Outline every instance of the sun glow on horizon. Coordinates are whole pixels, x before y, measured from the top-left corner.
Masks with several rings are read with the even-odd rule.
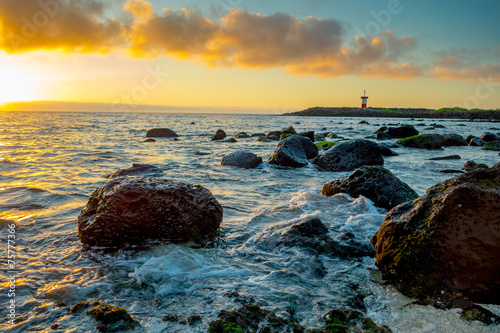
[[[36,74],[20,67],[14,67],[10,65],[0,64],[0,104],[9,102],[30,101],[41,99],[40,95],[37,88],[38,84],[42,81]]]

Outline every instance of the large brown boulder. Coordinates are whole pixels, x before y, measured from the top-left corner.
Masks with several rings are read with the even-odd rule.
[[[452,297],[466,297],[475,302],[500,304],[500,163],[489,169],[480,169],[461,175],[438,184],[428,189],[425,195],[412,202],[405,203],[394,208],[387,215],[380,229],[371,239],[376,251],[376,264],[385,278],[396,284],[399,290],[408,295],[419,298],[436,297],[443,293]]]
[[[140,244],[149,239],[164,240],[176,242],[199,241],[215,235],[222,221],[223,211],[221,206],[208,189],[190,184],[168,180],[132,176],[134,177],[120,177],[112,179],[102,187],[93,191],[86,206],[78,216],[78,236],[83,244],[93,246],[120,246],[126,243],[131,244]]]
[[[355,198],[362,195],[373,201],[375,205],[383,208],[390,209],[402,203],[416,199],[418,195],[410,186],[403,182],[388,170],[380,166],[364,166],[354,171],[350,176],[343,179],[338,179],[325,183],[322,188],[322,194],[329,197],[341,193],[347,193]]]

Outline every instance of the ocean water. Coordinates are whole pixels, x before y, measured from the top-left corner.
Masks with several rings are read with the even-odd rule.
[[[96,332],[96,324],[89,316],[72,314],[67,311],[78,301],[97,300],[126,308],[142,325],[136,332],[204,332],[220,311],[240,307],[242,300],[252,300],[286,318],[292,316],[308,329],[324,326],[322,316],[332,308],[351,304],[356,299],[362,299],[368,316],[380,325],[387,325],[395,332],[500,332],[499,328],[459,320],[460,310],[442,310],[411,304],[414,300],[404,297],[393,288],[382,283],[372,257],[344,260],[314,253],[303,249],[277,246],[279,235],[297,221],[317,216],[328,226],[332,238],[348,230],[365,243],[378,229],[388,211],[376,207],[365,197],[352,198],[344,194],[329,198],[320,195],[321,187],[327,181],[348,176],[350,172],[324,172],[311,165],[298,169],[278,167],[265,162],[256,169],[247,170],[221,166],[220,161],[225,154],[240,150],[252,151],[266,159],[276,149],[276,142],[257,142],[256,138],[238,139],[237,143],[211,142],[210,137],[221,127],[230,137],[241,131],[249,133],[268,132],[292,125],[298,131],[333,132],[346,138],[366,138],[384,124],[414,124],[420,132],[480,135],[487,131],[500,133],[499,123],[448,120],[368,119],[369,125],[362,125],[359,118],[282,117],[274,115],[238,115],[139,113],[40,113],[0,112],[0,249],[2,264],[0,275],[0,330],[16,332],[51,332],[51,325],[58,324],[57,332]],[[134,163],[153,164],[163,169],[165,178],[202,185],[211,191],[224,208],[223,237],[218,246],[200,250],[187,245],[160,244],[146,249],[108,253],[85,250],[77,237],[77,218],[92,191],[106,183],[108,175],[120,168],[129,168]],[[437,152],[400,147],[393,149],[399,156],[385,158],[385,166],[422,195],[430,186],[454,176],[436,172],[440,169],[460,169],[468,159],[492,166],[499,162],[498,152],[484,151],[477,147],[450,147]],[[157,127],[169,127],[181,136],[179,140],[159,139],[154,143],[143,143],[146,130]],[[175,314],[185,318],[198,314],[203,320],[193,326],[161,321],[166,314]],[[9,302],[15,300],[16,326],[8,324]],[[459,154],[462,160],[428,161],[429,157]],[[16,235],[10,249],[16,257],[8,262],[8,234]],[[11,290],[9,278],[15,274],[15,297],[8,297]],[[441,124],[446,128],[426,129],[431,123]],[[499,307],[487,306],[499,315]],[[236,290],[240,298],[231,297]]]

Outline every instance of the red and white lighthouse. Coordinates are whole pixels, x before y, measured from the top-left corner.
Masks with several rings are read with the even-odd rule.
[[[367,103],[368,97],[366,95],[366,90],[364,90],[364,95],[360,98],[362,99],[362,103],[361,108],[367,108]]]

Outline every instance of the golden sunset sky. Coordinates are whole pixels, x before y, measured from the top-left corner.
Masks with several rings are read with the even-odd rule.
[[[437,108],[459,106],[469,108],[500,109],[500,2],[492,0],[461,1],[401,0],[285,0],[267,1],[253,0],[182,1],[108,0],[0,0],[0,103],[3,110],[80,110],[125,111],[148,110],[228,112],[289,112],[315,106],[359,106],[363,90],[367,90],[369,106]]]

